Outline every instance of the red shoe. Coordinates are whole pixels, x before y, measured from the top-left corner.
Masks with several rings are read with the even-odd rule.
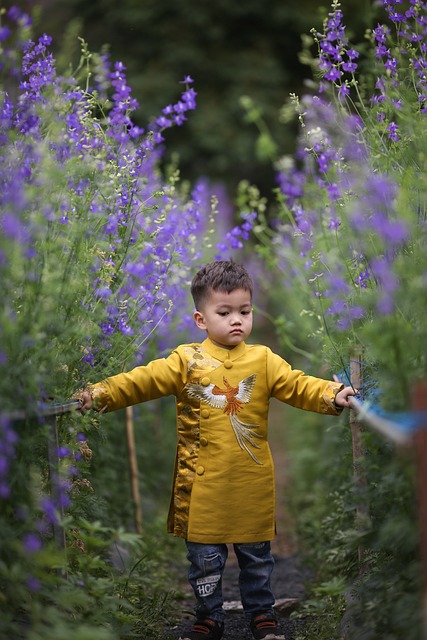
[[[197,620],[189,632],[181,636],[179,640],[219,640],[222,638],[224,630],[224,623],[209,619],[205,619],[201,620]]]
[[[276,617],[270,613],[261,613],[253,615],[250,626],[253,636],[255,640],[285,640],[285,636],[278,629],[278,625]]]

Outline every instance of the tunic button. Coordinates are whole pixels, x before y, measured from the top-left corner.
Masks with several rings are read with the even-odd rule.
[[[206,469],[202,466],[198,466],[196,470],[197,475],[199,475],[200,476],[204,474],[205,470]]]
[[[204,418],[208,418],[210,414],[210,411],[207,409],[203,409],[201,412],[201,416]]]
[[[201,437],[200,439],[200,443],[202,446],[206,446],[208,445],[208,441],[206,437]]]
[[[225,368],[227,369],[231,369],[233,366],[233,364],[231,360],[225,360],[224,365]]]
[[[210,383],[210,379],[207,377],[203,377],[200,382],[202,386],[208,386]]]

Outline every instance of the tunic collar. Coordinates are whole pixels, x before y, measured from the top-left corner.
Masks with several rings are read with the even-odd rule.
[[[231,350],[220,347],[216,345],[207,337],[202,344],[202,348],[212,356],[216,359],[222,362],[228,360],[235,360],[244,354],[246,347],[245,342],[242,342]]]

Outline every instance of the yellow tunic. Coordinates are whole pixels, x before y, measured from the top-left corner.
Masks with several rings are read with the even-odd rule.
[[[275,483],[273,462],[267,439],[269,403],[271,396],[300,409],[336,415],[341,411],[335,407],[334,398],[343,385],[306,375],[301,371],[292,369],[288,363],[265,346],[242,343],[231,350],[220,348],[207,339],[203,343],[178,346],[167,358],[159,359],[91,386],[96,409],[110,411],[171,394],[176,397],[178,438],[173,487],[168,519],[168,532],[193,542],[210,543],[244,543],[271,540],[275,535]]]

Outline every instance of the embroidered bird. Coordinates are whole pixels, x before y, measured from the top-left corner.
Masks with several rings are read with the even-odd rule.
[[[223,381],[226,388],[222,388],[214,384],[204,386],[199,384],[191,383],[187,385],[187,392],[189,396],[196,398],[209,404],[211,407],[224,409],[224,413],[229,415],[230,421],[238,443],[242,450],[247,451],[253,460],[258,464],[263,464],[250,449],[248,445],[259,449],[260,447],[254,438],[261,438],[261,435],[253,431],[258,425],[247,424],[238,419],[237,414],[240,410],[242,405],[249,402],[256,378],[256,373],[240,381],[237,386],[233,387],[224,376]]]

